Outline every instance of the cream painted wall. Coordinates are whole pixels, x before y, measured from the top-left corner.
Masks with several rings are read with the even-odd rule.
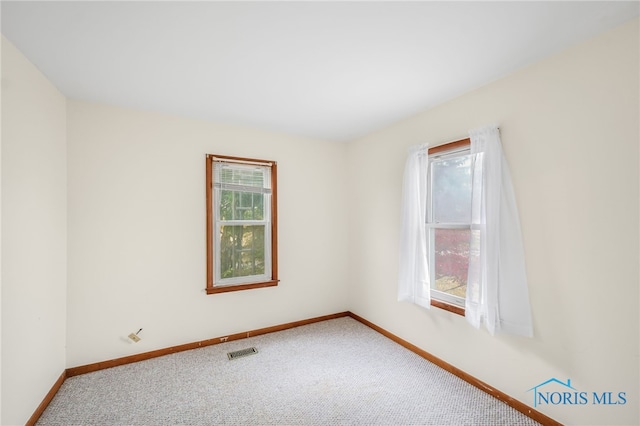
[[[166,347],[347,310],[347,260],[346,157],[344,144],[308,139],[71,100],[68,104],[68,191],[69,249],[67,367],[76,366]],[[212,295],[205,295],[205,153],[275,160],[278,164],[279,268],[281,283],[276,287]],[[125,336],[141,328],[142,342],[131,344]]]
[[[66,180],[66,100],[50,82],[9,42],[3,36],[2,41],[2,306],[2,425],[25,424],[65,368],[67,236]]]
[[[503,79],[349,144],[348,148],[350,217],[349,309],[529,405],[534,403],[530,388],[550,378],[569,379],[580,392],[627,392],[627,404],[614,406],[537,406],[539,410],[566,424],[639,424],[639,303],[639,221],[639,48],[638,19],[621,27]],[[467,130],[491,123],[500,124],[504,150],[509,161],[521,217],[536,337],[529,339],[502,335],[493,337],[468,325],[464,318],[435,308],[428,310],[396,301],[401,182],[407,147],[421,143],[439,144],[465,137]]]

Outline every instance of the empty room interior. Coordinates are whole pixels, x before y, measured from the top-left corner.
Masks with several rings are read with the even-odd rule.
[[[325,333],[330,324],[345,324],[341,339],[360,333],[375,339],[363,346],[374,359],[383,336],[542,424],[637,425],[640,421],[640,22],[637,2],[1,2],[1,363],[0,424],[34,424],[72,380],[151,361],[161,363],[185,349],[220,351],[220,371],[266,360],[270,351],[284,351],[292,338],[311,339],[302,331]],[[309,421],[283,416],[282,424],[386,424],[371,406],[370,417],[351,417],[347,411]],[[226,423],[262,424],[250,400],[246,416]],[[470,424],[497,424],[480,404]],[[258,353],[231,361],[225,353],[254,345]],[[399,359],[379,356],[391,384]],[[427,420],[433,398],[426,398],[414,407]],[[316,377],[331,389],[349,386],[340,379]],[[315,356],[333,357],[332,336]],[[282,392],[276,379],[261,390],[274,396]],[[373,394],[363,385],[351,393],[362,401]],[[210,407],[216,411],[216,380],[211,378]],[[166,418],[164,424],[208,424],[201,422]],[[157,419],[143,417],[137,424],[163,424]],[[416,373],[412,379],[425,384],[433,379]]]

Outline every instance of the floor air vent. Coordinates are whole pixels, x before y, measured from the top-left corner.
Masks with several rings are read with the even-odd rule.
[[[227,353],[228,359],[231,360],[250,355],[255,354],[259,351],[254,347],[244,349]]]

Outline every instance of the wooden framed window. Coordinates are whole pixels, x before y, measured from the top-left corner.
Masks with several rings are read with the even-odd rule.
[[[471,172],[472,158],[470,151],[470,138],[428,149],[427,220],[426,225],[429,257],[428,261],[431,286],[431,305],[464,315],[471,232],[471,200],[472,178]]]
[[[273,161],[207,154],[206,162],[207,281],[206,286],[207,294],[226,292],[273,286],[278,285],[277,250],[277,164]]]

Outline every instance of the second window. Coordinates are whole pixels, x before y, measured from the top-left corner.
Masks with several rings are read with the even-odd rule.
[[[471,190],[472,186],[471,167],[472,158],[470,154],[468,139],[429,149],[428,165],[427,232],[428,240],[429,266],[432,300],[443,302],[464,309],[466,292],[471,232]]]

